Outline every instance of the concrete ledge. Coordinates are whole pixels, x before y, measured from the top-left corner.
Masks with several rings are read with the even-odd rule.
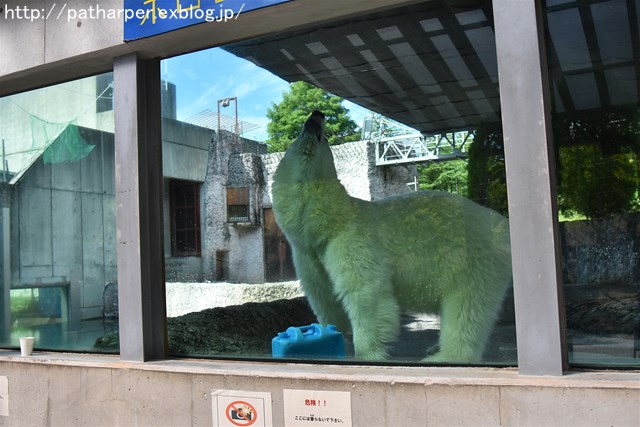
[[[19,351],[0,351],[0,364],[6,362],[59,366],[95,368],[124,369],[191,374],[256,377],[257,378],[347,381],[399,384],[446,385],[505,386],[527,386],[573,388],[616,388],[636,390],[640,391],[640,371],[567,371],[563,377],[519,375],[516,368],[388,366],[341,365],[302,363],[233,361],[191,359],[171,359],[159,361],[143,362],[121,361],[119,356],[37,352],[32,357],[21,357]]]
[[[274,426],[282,426],[284,409],[282,389],[345,391],[351,392],[353,426],[458,425],[478,426],[491,425],[547,426],[593,425],[640,426],[640,372],[570,372],[562,377],[520,376],[515,369],[354,366],[180,359],[141,363],[122,362],[115,356],[45,353],[37,353],[31,358],[22,358],[17,351],[1,351],[0,356],[0,372],[7,380],[8,417],[0,417],[0,424],[18,425],[117,425],[213,425],[211,390],[220,389],[271,392]]]

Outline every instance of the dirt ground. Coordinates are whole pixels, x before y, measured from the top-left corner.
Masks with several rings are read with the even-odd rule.
[[[213,308],[168,319],[169,351],[172,356],[214,357],[271,358],[271,340],[280,332],[286,331],[288,327],[309,325],[318,322],[305,297],[296,298],[257,303],[252,302],[239,305]],[[389,348],[391,360],[419,361],[426,355],[426,351],[437,343],[439,324],[432,325],[419,315],[404,314],[402,318],[403,328],[396,342],[390,344]],[[495,347],[496,353],[501,353],[498,359],[508,363],[515,359],[515,342],[512,336],[514,332],[512,327],[508,327],[506,333],[501,333]],[[97,348],[117,348],[119,339],[116,331],[96,340]],[[347,355],[352,354],[352,345],[347,341]],[[509,350],[505,352],[505,342]]]
[[[169,351],[172,356],[217,357],[271,357],[271,340],[279,333],[292,326],[300,327],[318,322],[305,297],[298,297],[258,303],[252,302],[232,306],[212,308],[168,319]],[[567,305],[568,332],[571,340],[581,344],[586,338],[590,344],[611,334],[625,333],[637,336],[640,326],[639,294],[629,298],[605,301],[581,301]],[[396,342],[390,344],[390,357],[395,360],[418,361],[424,356],[426,350],[437,343],[439,325],[430,325],[419,315],[404,314],[402,318],[403,328]],[[485,354],[485,360],[496,363],[510,364],[516,362],[515,329],[512,316],[507,315],[497,324]],[[96,340],[96,348],[118,348],[119,338],[117,332],[113,332]],[[117,324],[111,329],[117,331]]]
[[[228,356],[271,357],[271,340],[280,332],[285,332],[289,326],[304,326],[316,322],[316,318],[304,297],[297,298],[277,300],[270,302],[255,303],[251,302],[240,305],[213,308],[168,319],[169,351],[171,355],[210,356],[217,355]],[[100,338],[96,341],[96,347],[113,348],[118,346],[119,339],[117,331]]]

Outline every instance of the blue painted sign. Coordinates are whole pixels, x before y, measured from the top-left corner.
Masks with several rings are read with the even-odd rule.
[[[293,0],[124,0],[124,40],[129,41],[141,38],[148,37],[193,25],[206,22],[221,24],[236,20],[245,12],[287,2]]]

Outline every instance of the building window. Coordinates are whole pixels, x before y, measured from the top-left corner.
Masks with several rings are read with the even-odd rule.
[[[292,32],[212,49],[192,63],[205,70],[218,69],[222,63],[239,81],[256,83],[256,95],[287,93],[300,100],[272,139],[266,131],[262,138],[270,141],[268,155],[243,155],[239,139],[220,131],[213,134],[208,166],[213,191],[204,202],[207,243],[202,259],[203,276],[233,282],[237,271],[255,271],[246,284],[255,297],[244,294],[226,304],[237,306],[250,324],[268,324],[273,328],[257,338],[247,336],[248,328],[234,317],[228,345],[190,346],[185,355],[262,357],[272,354],[272,338],[292,325],[303,326],[316,322],[335,323],[340,331],[353,331],[355,361],[386,360],[401,363],[430,362],[514,365],[517,354],[511,292],[511,260],[506,212],[506,181],[503,155],[498,152],[494,129],[501,129],[500,104],[490,2],[482,2],[482,6],[461,18],[448,8],[434,8],[430,3],[394,9],[393,13],[346,20],[309,31]],[[405,163],[381,164],[372,156],[373,148],[347,120],[344,130],[331,130],[333,119],[325,115],[327,141],[335,142],[328,150],[317,132],[305,132],[284,164],[284,128],[299,136],[313,109],[332,110],[309,99],[333,99],[331,95],[366,103],[383,116],[377,129],[386,154],[396,150]],[[476,165],[475,187],[488,188],[489,200],[437,192],[412,195],[406,183],[422,184],[413,156],[418,150],[424,163],[450,162],[459,155]],[[460,149],[464,138],[453,137],[482,127],[485,131],[474,138],[475,156]],[[454,175],[448,181],[467,181],[465,168],[447,166],[437,175]],[[224,100],[233,94],[226,85],[212,85],[208,98]],[[167,69],[183,70],[186,57],[168,59]],[[214,112],[215,124],[223,123],[225,110]],[[247,60],[252,64],[251,73],[240,77]],[[230,117],[231,123],[242,122],[243,107],[239,107],[240,117]],[[317,128],[320,116],[315,114],[308,128]],[[295,258],[299,281],[295,281],[291,263]],[[273,205],[278,224],[270,218],[269,205]],[[281,85],[280,75],[298,83]],[[310,302],[295,296],[302,288]],[[188,340],[191,336],[172,331],[172,335]],[[295,115],[302,119],[296,125],[288,123]],[[263,112],[272,125],[278,119]],[[247,97],[240,105],[256,105]],[[229,307],[211,307],[222,314]],[[410,100],[396,94],[413,93]],[[239,285],[228,292],[239,295]],[[275,300],[265,296],[273,289]]]
[[[333,130],[330,152],[315,132],[306,132],[292,161],[283,164],[281,137],[255,136],[272,141],[267,155],[243,155],[239,139],[218,127],[230,112],[214,112],[210,147],[207,182],[213,190],[202,203],[207,243],[202,252],[202,277],[234,283],[237,271],[256,273],[247,276],[251,297],[235,285],[227,293],[241,296],[224,303],[239,307],[250,328],[234,316],[225,345],[187,346],[182,355],[264,357],[272,354],[272,338],[289,327],[334,321],[340,331],[353,331],[355,361],[384,359],[399,363],[421,363],[426,356],[433,362],[513,365],[516,360],[515,325],[512,314],[510,250],[506,217],[506,182],[503,159],[491,130],[500,128],[500,101],[490,2],[481,2],[483,6],[460,18],[448,8],[434,8],[431,3],[395,9],[391,15],[372,14],[314,29],[272,36],[210,50],[192,63],[205,70],[219,69],[222,63],[240,82],[254,82],[257,95],[288,93],[300,97],[302,106],[284,116],[304,118],[291,127],[298,136],[313,109],[330,110],[308,99],[308,95],[324,99],[333,95],[371,105],[401,134],[388,138],[390,124],[381,120],[379,134],[385,136],[385,151],[402,150],[406,164],[377,164],[368,141],[355,141],[361,134],[347,120],[345,131]],[[423,162],[446,161],[465,155],[453,135],[481,127],[488,129],[474,138],[476,170],[481,170],[474,182],[478,188],[490,186],[488,207],[462,196],[438,192],[412,195],[406,183],[419,183],[415,159],[407,157],[422,143]],[[234,94],[227,85],[211,85],[207,98],[223,100]],[[178,57],[165,61],[167,69],[184,70],[187,57]],[[268,324],[271,329],[258,338],[246,334],[256,324]],[[273,204],[282,232],[266,211],[263,219],[259,211]],[[440,138],[425,139],[424,135],[452,135],[447,152]],[[187,341],[194,335],[170,329],[171,335]],[[450,167],[441,169],[456,178],[466,171]],[[362,295],[358,286],[376,287],[375,294]],[[279,196],[272,193],[277,176],[282,178]],[[398,295],[389,291],[391,278],[397,278]],[[232,123],[242,123],[243,107],[238,108],[239,117],[228,117]],[[188,159],[183,165],[193,166],[195,157],[180,149]],[[298,268],[299,281],[293,281],[292,259]],[[446,296],[441,318],[433,314]],[[251,74],[240,76],[248,61],[252,64]],[[302,287],[312,304],[297,296]],[[222,313],[230,307],[212,306],[211,310]],[[409,99],[394,95],[401,92],[415,94]],[[279,77],[302,82],[290,85]],[[257,104],[248,98],[239,105]],[[195,144],[183,137],[181,145]],[[178,92],[188,83],[176,83]],[[319,123],[317,113],[309,126]],[[327,114],[325,130],[332,126]],[[264,286],[264,282],[274,280],[274,286]],[[219,330],[217,323],[206,330]]]
[[[640,366],[639,292],[640,262],[638,251],[640,244],[640,176],[640,130],[638,123],[640,107],[637,39],[636,8],[620,1],[612,2],[577,2],[561,6],[548,1],[546,8],[547,19],[546,36],[550,82],[553,141],[557,164],[556,184],[558,212],[562,242],[563,282],[569,361],[573,366]]]
[[[172,256],[200,256],[201,252],[200,223],[200,184],[196,182],[179,180],[170,180],[170,187],[171,233]]]
[[[248,187],[231,187],[227,189],[227,221],[231,223],[246,222],[250,222],[249,207],[250,209],[249,196],[250,192]]]
[[[110,341],[101,339],[118,329],[117,286],[111,285],[107,291],[105,285],[117,283],[115,179],[114,115],[101,115],[103,97],[112,89],[113,73],[107,73],[0,98],[0,138],[2,142],[2,170],[0,188],[0,313],[0,348],[16,348],[22,336],[35,336],[34,350],[46,348],[67,351],[102,351],[116,354],[119,348]]]

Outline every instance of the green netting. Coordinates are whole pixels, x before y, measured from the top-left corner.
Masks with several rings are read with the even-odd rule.
[[[78,127],[70,124],[65,129],[47,148],[43,154],[43,161],[46,163],[59,163],[80,160],[88,155],[95,146],[87,143],[79,132]]]
[[[44,163],[60,163],[80,160],[88,155],[95,146],[87,143],[80,133],[78,128],[73,122],[59,123],[54,123],[43,120],[33,115],[30,115],[32,138],[32,150],[45,150],[42,155]]]

